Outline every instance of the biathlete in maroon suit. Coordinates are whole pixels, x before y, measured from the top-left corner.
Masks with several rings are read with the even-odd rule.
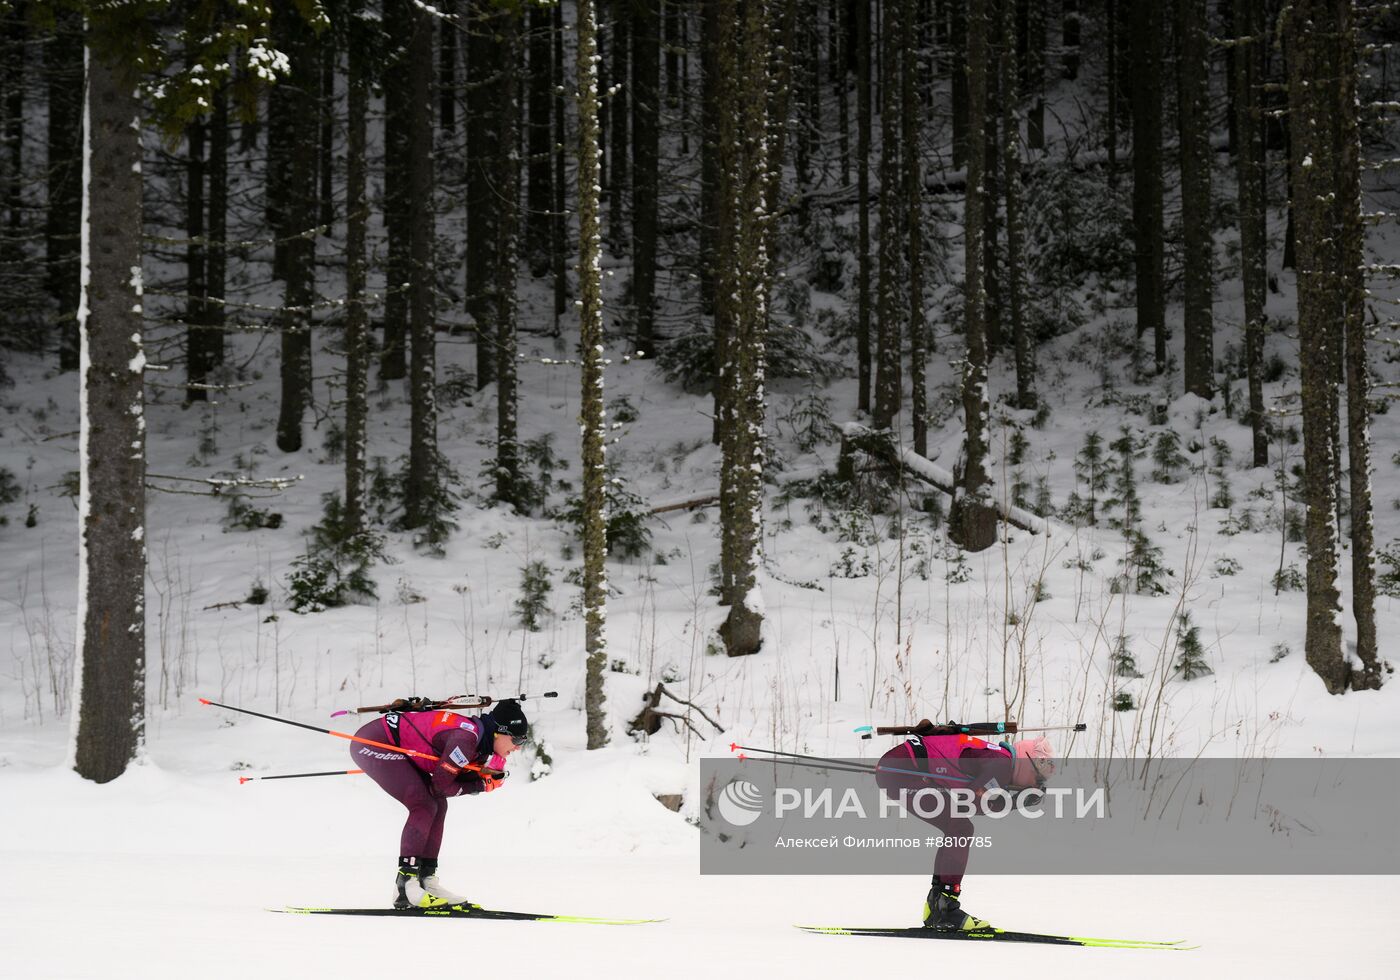
[[[494,791],[504,781],[506,758],[529,739],[529,724],[517,700],[499,701],[490,713],[471,718],[451,711],[391,712],[364,725],[356,734],[363,739],[400,746],[412,755],[352,742],[351,754],[357,766],[409,811],[401,836],[394,906],[400,908],[468,904],[466,899],[443,886],[436,875],[449,797]]]
[[[1044,778],[1055,771],[1048,740],[1041,738],[996,744],[965,734],[913,737],[882,755],[876,783],[890,796],[928,791],[944,798],[940,801],[926,799],[909,810],[937,828],[945,839],[939,846],[930,890],[923,909],[924,926],[944,931],[987,929],[989,924],[960,910],[961,883],[967,866],[973,830],[972,818],[954,813],[953,796],[971,793],[975,812],[985,813],[982,801],[986,791],[997,788],[1014,792],[1026,788],[1043,788]]]

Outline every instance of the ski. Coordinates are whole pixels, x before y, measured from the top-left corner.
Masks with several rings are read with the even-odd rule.
[[[1157,941],[1073,936],[1012,931],[996,928],[961,931],[941,931],[925,927],[912,927],[902,928],[797,926],[803,931],[816,934],[885,937],[961,941],[1006,942],[1105,948],[1174,950],[1181,951],[1194,949],[1198,947],[1184,945],[1184,941]]]
[[[564,915],[545,913],[510,911],[458,905],[427,908],[396,909],[392,908],[352,908],[286,907],[269,911],[294,914],[450,918],[491,920],[557,922],[603,925],[631,925],[665,921],[660,919],[635,919]]]

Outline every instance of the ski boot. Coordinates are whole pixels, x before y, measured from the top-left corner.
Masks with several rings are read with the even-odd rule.
[[[923,908],[923,927],[943,932],[988,930],[992,928],[988,922],[974,917],[960,909],[960,885],[948,885],[935,880]]]
[[[467,908],[480,908],[465,897],[452,892],[443,885],[437,875],[437,858],[422,859],[419,885],[425,897],[430,897],[435,905],[440,903]]]
[[[436,874],[437,859],[410,857],[401,857],[396,878],[396,895],[393,905],[395,909],[423,908],[435,908],[453,906],[461,906],[465,908],[476,908],[465,897],[455,894],[442,885]]]

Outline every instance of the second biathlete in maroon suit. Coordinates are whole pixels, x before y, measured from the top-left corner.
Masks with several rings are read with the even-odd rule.
[[[1048,740],[1041,738],[995,745],[973,735],[916,736],[886,752],[880,759],[877,784],[889,796],[927,791],[944,795],[943,806],[914,806],[912,812],[937,828],[945,839],[938,849],[931,886],[923,911],[924,926],[945,931],[988,929],[989,924],[960,910],[961,885],[967,865],[974,826],[971,817],[954,814],[949,790],[971,791],[978,812],[982,812],[982,796],[987,790],[997,788],[1011,790],[1042,785],[1044,776],[1053,772]]]

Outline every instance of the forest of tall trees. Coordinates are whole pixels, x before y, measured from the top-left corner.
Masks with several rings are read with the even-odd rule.
[[[1044,425],[1048,410],[1037,354],[1110,291],[1128,319],[1134,382],[1153,381],[1163,403],[1189,395],[1249,427],[1254,468],[1282,472],[1287,430],[1301,426],[1303,464],[1291,491],[1306,511],[1307,660],[1331,693],[1380,686],[1369,430],[1378,407],[1368,345],[1381,321],[1368,299],[1363,176],[1396,91],[1389,49],[1400,29],[1389,8],[1332,0],[1182,0],[1160,3],[1009,0],[303,0],[280,2],[6,0],[0,9],[0,349],[34,352],[82,388],[85,577],[78,771],[99,781],[118,775],[140,736],[113,743],[142,686],[142,518],[146,507],[142,379],[197,407],[247,381],[234,342],[251,335],[280,349],[276,448],[306,454],[311,427],[334,432],[345,472],[297,575],[349,601],[391,529],[429,551],[468,529],[459,497],[465,474],[438,448],[439,401],[474,396],[493,411],[492,502],[529,514],[533,500],[519,411],[522,338],[546,342],[581,379],[582,575],[590,664],[588,746],[603,744],[601,685],[614,476],[606,459],[605,345],[654,364],[667,381],[711,394],[718,459],[720,636],[731,657],[762,650],[767,388],[777,378],[855,377],[851,404],[830,404],[832,420],[863,423],[863,450],[889,482],[904,479],[899,453],[928,457],[931,426],[962,430],[948,513],[950,536],[968,552],[992,547],[1015,503],[992,441],[992,415],[1006,407]],[[411,407],[402,458],[374,467],[367,442],[377,392],[394,389]],[[1297,401],[1264,398],[1265,338],[1283,332],[1297,348]],[[1274,296],[1284,270],[1297,277],[1297,307],[1281,320]],[[437,367],[445,342],[471,350],[467,377]],[[957,392],[928,390],[934,363],[957,369]],[[843,313],[823,320],[812,311],[816,291],[841,298]],[[1353,573],[1344,611],[1339,577],[1345,557]]]

